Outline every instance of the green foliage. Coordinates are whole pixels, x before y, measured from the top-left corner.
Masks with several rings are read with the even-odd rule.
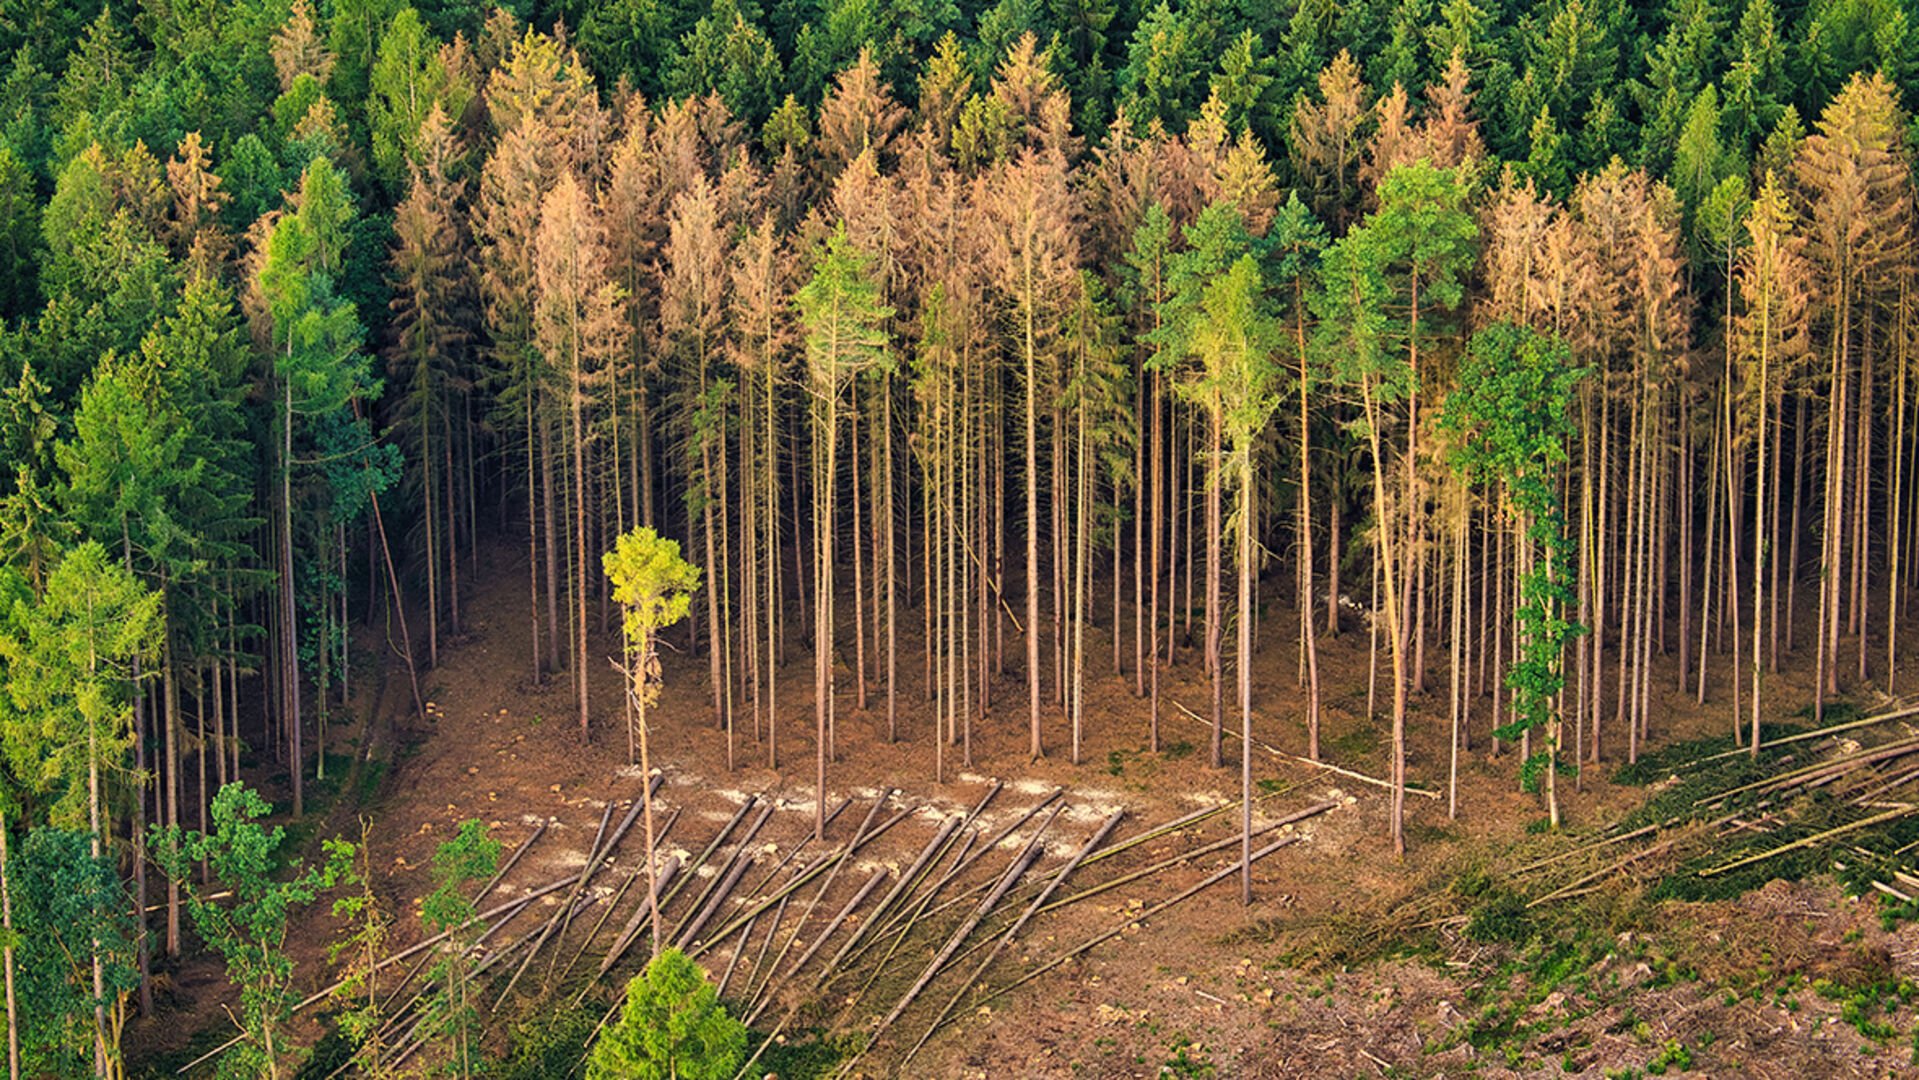
[[[1517,893],[1501,889],[1493,889],[1481,896],[1466,925],[1465,936],[1471,940],[1490,943],[1523,944],[1537,932],[1528,914],[1525,898]]]
[[[871,258],[848,237],[843,224],[835,229],[815,262],[813,275],[794,297],[804,328],[809,372],[816,385],[835,395],[856,373],[891,363],[884,325],[895,311],[881,302],[881,292],[870,271]]]
[[[345,924],[344,936],[329,947],[329,961],[342,969],[342,976],[332,998],[341,1005],[336,1021],[338,1034],[350,1050],[350,1058],[370,1077],[379,1077],[383,1053],[380,1032],[385,1016],[379,964],[386,958],[392,920],[375,891],[370,852],[371,820],[363,817],[352,880],[358,889],[334,900],[330,913]]]
[[[681,558],[679,542],[661,537],[650,527],[638,527],[618,537],[614,551],[603,555],[603,568],[613,585],[613,598],[622,608],[622,629],[629,646],[637,653],[648,676],[634,679],[634,688],[648,704],[657,697],[657,680],[650,676],[657,663],[653,658],[658,632],[677,623],[689,613],[693,593],[701,584],[701,570]]]
[[[1205,73],[1213,65],[1216,52],[1212,27],[1196,9],[1177,10],[1166,0],[1162,0],[1143,15],[1128,46],[1128,63],[1118,72],[1121,100],[1130,118],[1143,125],[1157,120],[1169,130],[1182,130],[1208,92]],[[1234,88],[1241,105],[1259,98],[1260,87],[1250,85]]]
[[[430,933],[449,932],[431,973],[441,992],[431,1009],[430,1027],[447,1043],[451,1069],[459,1076],[471,1076],[477,1064],[478,1009],[471,995],[472,946],[482,928],[464,925],[474,918],[476,909],[465,889],[494,875],[502,848],[479,819],[468,819],[460,823],[454,837],[436,847],[432,867],[436,887],[421,904],[421,917]]]
[[[1544,745],[1522,765],[1522,781],[1532,790],[1545,769],[1564,769],[1557,759],[1556,701],[1564,681],[1563,663],[1566,646],[1584,630],[1567,617],[1575,598],[1574,546],[1567,534],[1559,493],[1559,472],[1566,459],[1566,442],[1573,430],[1569,404],[1586,371],[1572,364],[1570,349],[1558,338],[1506,324],[1496,324],[1476,334],[1460,373],[1459,388],[1448,398],[1441,422],[1457,436],[1453,466],[1479,484],[1497,483],[1524,539],[1535,554],[1525,562],[1514,612],[1521,654],[1508,673],[1507,684],[1516,694],[1513,719],[1495,732],[1500,738],[1515,739],[1532,730],[1544,734]]]
[[[488,1072],[505,1080],[544,1080],[573,1073],[580,1065],[582,1047],[589,1045],[597,1031],[604,1010],[598,1004],[588,1001],[569,1006],[538,1010],[516,1023],[511,1031],[508,1054]]]
[[[120,765],[131,746],[132,696],[137,665],[155,656],[165,625],[158,595],[147,590],[97,543],[85,543],[68,552],[53,570],[40,597],[13,595],[11,617],[0,623],[0,666],[5,672],[7,697],[14,711],[4,729],[7,754],[25,790],[37,796],[46,819],[60,827],[76,829],[102,826],[97,816],[104,793],[95,789],[89,779],[116,783],[122,776]]]
[[[780,101],[780,90],[785,80],[779,53],[765,32],[743,12],[737,0],[714,0],[712,7],[683,38],[679,58],[666,72],[666,90],[676,96],[718,94],[734,115],[755,128],[764,125]]]
[[[92,1070],[95,1001],[90,961],[97,949],[103,961],[105,1004],[110,1010],[135,987],[137,979],[129,898],[110,857],[93,855],[91,834],[81,830],[44,826],[32,830],[12,852],[7,869],[15,931],[22,946],[15,953],[16,998],[20,1006],[23,1073],[30,1076],[80,1076]]]
[[[644,972],[629,981],[620,1018],[606,1029],[593,1047],[587,1074],[590,1080],[729,1080],[745,1056],[747,1041],[746,1027],[728,1015],[704,973],[678,949],[667,949],[652,960]]]
[[[472,902],[461,893],[466,886],[489,877],[495,872],[501,848],[500,843],[490,835],[484,823],[477,819],[468,819],[460,823],[454,837],[438,846],[434,853],[432,868],[437,888],[422,902],[422,919],[433,932],[449,929],[471,918],[474,913]]]
[[[311,868],[297,861],[280,877],[283,828],[258,823],[271,809],[257,793],[237,782],[221,787],[211,806],[213,832],[186,831],[177,826],[154,830],[152,843],[166,873],[182,886],[193,923],[203,940],[225,959],[229,980],[239,991],[242,1042],[220,1059],[222,1077],[272,1076],[306,1056],[306,1051],[287,1044],[282,1033],[296,999],[292,985],[295,963],[286,948],[287,934],[296,912],[353,875],[354,844],[338,839],[325,841],[323,860]],[[205,862],[217,888],[203,889],[198,883],[195,864]],[[229,899],[211,899],[218,890],[232,893]]]
[[[436,41],[429,35],[418,12],[410,6],[400,10],[379,39],[378,54],[371,71],[367,113],[373,164],[381,179],[396,193],[403,188],[410,166],[419,166],[418,141],[422,122],[436,105],[453,121],[463,116],[474,95],[473,89],[448,68]]]

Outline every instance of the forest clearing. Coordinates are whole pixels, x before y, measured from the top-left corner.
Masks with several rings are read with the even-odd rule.
[[[810,779],[750,766],[726,772],[724,732],[702,723],[696,658],[671,658],[658,740],[663,861],[694,868],[664,908],[669,931],[687,931],[721,881],[738,891],[705,928],[745,932],[695,949],[725,999],[775,1042],[769,1071],[799,1075],[941,1075],[1244,1076],[1641,1071],[1678,1045],[1699,1074],[1880,1076],[1902,1072],[1914,1013],[1899,987],[1919,945],[1910,924],[1883,927],[1876,909],[1835,884],[1754,878],[1717,900],[1648,899],[1650,886],[1701,867],[1662,846],[1675,836],[1608,825],[1634,815],[1659,767],[1624,782],[1595,774],[1564,837],[1545,833],[1537,796],[1517,791],[1510,758],[1474,752],[1463,769],[1468,818],[1449,823],[1441,800],[1414,797],[1409,858],[1391,857],[1386,789],[1258,748],[1257,851],[1284,842],[1258,862],[1253,909],[1237,902],[1236,773],[1204,764],[1205,722],[1174,707],[1167,752],[1144,750],[1136,700],[1118,686],[1091,710],[1086,766],[1026,758],[1023,728],[982,738],[974,769],[930,785],[924,737],[885,743],[877,709],[846,718],[870,751],[846,759],[829,799],[829,844],[813,849]],[[646,949],[636,797],[640,782],[621,745],[550,737],[567,688],[531,686],[490,658],[523,642],[508,589],[477,595],[467,633],[428,684],[425,723],[411,715],[403,666],[389,657],[378,709],[398,727],[391,774],[366,805],[379,892],[404,912],[430,890],[433,851],[464,820],[478,818],[501,840],[511,866],[485,896],[496,994],[562,910],[570,927],[533,957],[516,992],[556,1012],[491,1032],[505,1075],[535,1078],[578,1065],[605,1007],[583,989],[635,968]],[[870,1051],[862,1043],[1035,840],[1030,869]],[[1360,772],[1384,763],[1388,749],[1355,693],[1328,710],[1328,737]],[[218,1047],[225,1024],[148,1035],[136,1022],[129,1034],[165,1075]],[[1908,720],[1809,740],[1772,772],[1868,746],[1912,742]],[[232,993],[206,958],[183,969],[168,1009],[210,1018]],[[292,938],[292,951],[331,982],[324,949],[342,930],[327,919]],[[1350,632],[1328,645],[1328,669],[1364,677],[1364,637]],[[996,940],[1050,884],[1046,902],[1093,894],[1040,915],[1010,950]],[[1437,791],[1444,743],[1420,742],[1412,752],[1415,784]],[[398,1013],[391,1048],[419,1068],[420,1016]],[[1710,725],[1685,694],[1669,694],[1677,742]],[[418,966],[423,933],[400,930],[388,944],[396,975]],[[573,878],[620,825],[628,828],[591,883],[575,894]],[[1762,809],[1752,816],[1761,852],[1795,837]],[[875,831],[839,872],[811,863]],[[298,1022],[313,1038],[334,999],[320,995]],[[1190,672],[1168,687],[1171,699],[1205,690]],[[1713,831],[1685,838],[1693,854],[1718,852]],[[1111,863],[1074,863],[1095,836]],[[509,554],[493,548],[481,577],[498,579]],[[607,678],[595,705],[618,709],[618,681]],[[623,940],[626,956],[608,977],[597,970]],[[1298,701],[1278,670],[1272,699]],[[1544,897],[1535,921],[1511,905]],[[880,912],[864,949],[853,932]],[[918,930],[894,940],[903,913]]]
[[[714,1078],[880,1076],[1899,1075],[1919,1066],[1919,708],[1911,601],[1919,589],[1919,246],[1914,245],[1919,13],[1908,0],[1369,0],[1236,5],[1203,0],[418,0],[19,0],[0,7],[0,833],[0,953],[9,1076]]]

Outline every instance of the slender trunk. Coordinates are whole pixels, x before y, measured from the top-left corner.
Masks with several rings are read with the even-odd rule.
[[[9,868],[8,823],[4,813],[0,813],[0,929],[4,929],[8,939],[4,949],[4,972],[8,1035],[9,1080],[21,1080],[21,1066],[18,1017],[15,982],[15,952],[13,942],[14,927],[11,910],[11,895]]]
[[[1237,514],[1238,552],[1237,642],[1236,655],[1237,692],[1241,723],[1240,742],[1241,789],[1241,903],[1249,907],[1252,902],[1251,866],[1252,856],[1252,682],[1251,667],[1253,656],[1252,627],[1254,572],[1253,522],[1254,480],[1250,462],[1251,447],[1244,443],[1235,449],[1240,459]]]
[[[294,817],[304,816],[304,793],[301,718],[297,652],[297,619],[294,606],[293,567],[292,549],[293,541],[290,476],[292,465],[292,388],[290,380],[284,380],[281,486],[282,535],[281,554],[282,637],[281,642],[283,688],[291,749],[290,768]]]
[[[1297,547],[1300,564],[1298,610],[1308,683],[1307,723],[1308,731],[1308,757],[1316,762],[1320,755],[1320,691],[1317,647],[1313,613],[1314,560],[1311,522],[1309,385],[1303,296],[1304,282],[1303,278],[1295,280],[1296,345],[1299,368],[1299,436],[1297,510]]]
[[[654,646],[650,633],[643,632],[636,651],[638,678],[641,684],[633,694],[637,721],[641,773],[640,780],[643,822],[645,831],[645,856],[647,880],[647,903],[653,958],[660,956],[662,941],[658,885],[657,838],[654,815],[644,680]],[[823,805],[823,791],[819,802]]]
[[[540,418],[540,454],[542,531],[545,538],[544,553],[545,590],[544,597],[547,639],[550,643],[549,658],[556,672],[567,661],[562,652],[560,609],[561,575],[560,563],[566,551],[557,518],[559,501],[564,495],[559,490],[561,481],[555,477],[556,468],[553,429],[554,420],[549,411]]]
[[[584,357],[576,339],[572,366],[573,382],[570,397],[573,441],[572,466],[574,485],[575,564],[574,611],[574,679],[581,738],[583,742],[590,740],[588,680],[586,591],[589,562],[586,525],[587,491],[584,444],[586,439],[584,421],[585,386]]]
[[[887,719],[889,741],[898,741],[897,655],[898,651],[897,626],[898,599],[897,586],[897,563],[895,549],[895,466],[892,433],[892,386],[890,376],[883,376],[880,393],[881,401],[878,429],[882,440],[882,504],[877,515],[881,536],[881,555],[885,596]],[[911,537],[909,533],[907,550],[911,552]]]
[[[1149,513],[1151,520],[1148,530],[1150,537],[1150,590],[1148,623],[1151,635],[1150,655],[1149,751],[1157,753],[1159,749],[1160,661],[1161,622],[1160,617],[1160,593],[1162,578],[1162,516],[1165,498],[1163,430],[1164,418],[1161,400],[1161,374],[1156,368],[1152,374],[1148,417],[1151,428]]]
[[[163,635],[162,680],[162,698],[163,752],[165,756],[164,781],[164,802],[165,824],[171,831],[180,827],[180,762],[178,702],[170,628]],[[180,889],[178,877],[168,873],[165,950],[167,956],[178,956],[181,950]]]
[[[1376,530],[1377,560],[1387,612],[1386,631],[1390,643],[1393,680],[1391,836],[1395,854],[1403,857],[1405,849],[1404,821],[1406,673],[1405,668],[1405,640],[1401,630],[1401,613],[1394,557],[1392,529],[1383,527]],[[1362,403],[1366,414],[1372,464],[1375,521],[1389,522],[1385,466],[1380,436],[1381,412],[1370,375],[1361,379]]]
[[[534,686],[543,685],[546,670],[541,648],[542,632],[539,616],[540,609],[538,500],[536,458],[534,393],[529,375],[525,400],[526,464],[525,479],[527,494],[527,541],[529,580],[529,612]]]
[[[1221,414],[1223,407],[1216,398],[1209,413],[1208,455],[1213,465],[1208,468],[1205,493],[1206,559],[1206,651],[1204,664],[1210,675],[1212,729],[1210,755],[1212,768],[1222,768],[1223,708],[1222,634],[1221,491],[1219,463],[1221,459]]]
[[[1026,454],[1024,495],[1025,523],[1026,658],[1029,694],[1030,756],[1036,760],[1044,756],[1041,734],[1041,692],[1039,608],[1037,415],[1036,286],[1031,258],[1028,254],[1025,267],[1023,316],[1025,379],[1024,441]]]

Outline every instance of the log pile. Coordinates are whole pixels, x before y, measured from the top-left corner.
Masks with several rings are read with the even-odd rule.
[[[848,800],[831,810],[825,845],[813,840],[811,810],[751,795],[693,854],[673,853],[666,842],[694,816],[672,807],[655,845],[661,938],[709,968],[731,1010],[753,1028],[760,1050],[801,1022],[861,1049],[846,1064],[849,1071],[869,1053],[903,1065],[919,1053],[936,1032],[978,1007],[1087,954],[1230,877],[1238,868],[1237,801],[1212,806],[1120,836],[1125,809],[1079,805],[1063,790],[993,813],[1007,788],[994,780],[966,811],[946,813],[906,802],[891,788],[869,798],[849,831]],[[430,1043],[439,986],[423,976],[454,942],[468,942],[471,994],[493,1017],[595,1000],[605,1005],[602,1026],[617,1014],[625,981],[644,967],[652,931],[642,839],[632,828],[641,801],[606,806],[582,866],[556,879],[517,887],[511,883],[550,829],[542,824],[518,846],[475,898],[480,911],[469,924],[401,949],[378,965],[403,970],[386,985],[379,1040],[384,1070],[402,1066]],[[1012,946],[1038,922],[1077,904],[1121,890],[1136,899],[1121,922],[1051,956],[1014,964]],[[1256,861],[1301,839],[1271,834],[1336,808],[1322,801],[1278,815],[1255,828]],[[337,985],[300,1001],[299,1012],[326,1006]],[[878,841],[900,829],[889,848],[901,862],[883,859]],[[1073,820],[1098,821],[1088,833],[1070,836]],[[520,895],[487,906],[496,891]]]

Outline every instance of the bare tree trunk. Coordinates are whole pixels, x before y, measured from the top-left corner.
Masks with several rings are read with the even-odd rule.
[[[1024,496],[1026,542],[1025,563],[1027,680],[1029,689],[1030,757],[1038,759],[1044,756],[1041,734],[1041,698],[1038,534],[1037,389],[1036,316],[1033,310],[1036,292],[1029,254],[1024,283],[1026,301],[1023,306],[1025,369],[1024,441],[1026,454]]]
[[[533,396],[530,390],[526,397],[525,423],[526,430],[527,541],[529,577],[529,606],[534,685],[544,685],[546,669],[541,647],[542,634],[539,615],[540,607],[540,574],[538,504],[535,433],[537,424]]]
[[[1303,301],[1303,279],[1295,282],[1295,303],[1299,318],[1296,324],[1296,343],[1299,366],[1299,435],[1297,513],[1297,538],[1299,590],[1298,605],[1301,638],[1308,683],[1307,726],[1308,730],[1308,757],[1316,762],[1320,755],[1320,689],[1313,607],[1314,568],[1311,521],[1309,387]]]
[[[1161,520],[1165,502],[1164,455],[1164,415],[1162,406],[1160,373],[1156,368],[1152,374],[1149,400],[1151,435],[1149,494],[1150,573],[1149,622],[1151,641],[1148,652],[1150,666],[1149,751],[1156,753],[1159,749],[1160,679],[1160,646],[1161,634],[1160,603],[1163,525]]]
[[[541,500],[542,526],[546,541],[544,550],[546,591],[544,595],[547,638],[552,645],[550,656],[556,671],[561,659],[559,605],[561,544],[557,518],[557,499],[552,428],[553,422],[551,416],[543,416],[540,421],[540,460],[542,496]]]
[[[1216,402],[1208,417],[1208,460],[1216,464],[1208,468],[1205,484],[1206,571],[1206,639],[1204,665],[1210,675],[1212,730],[1211,734],[1210,761],[1213,768],[1222,768],[1223,708],[1222,617],[1222,569],[1221,562],[1222,532],[1221,495],[1218,463],[1221,455],[1221,407]]]
[[[865,595],[862,553],[856,550],[853,557],[853,585],[852,606],[854,617],[854,671],[857,709],[864,711],[867,706],[866,612],[863,600]],[[853,401],[848,413],[850,457],[849,463],[850,491],[853,536],[863,540],[869,535],[862,519],[862,474],[860,448],[860,389],[856,379],[853,386]]]
[[[15,980],[15,952],[13,942],[14,927],[11,910],[11,886],[9,870],[8,824],[4,814],[0,812],[0,924],[7,936],[4,954],[5,999],[7,1013],[9,1080],[21,1080],[21,1064]]]
[[[585,377],[582,367],[584,360],[576,344],[572,365],[573,381],[570,398],[573,441],[572,466],[574,484],[575,566],[573,646],[573,665],[580,733],[583,742],[590,738],[589,718],[590,714],[588,687],[586,589],[589,561],[586,526],[585,427],[584,422]]]

